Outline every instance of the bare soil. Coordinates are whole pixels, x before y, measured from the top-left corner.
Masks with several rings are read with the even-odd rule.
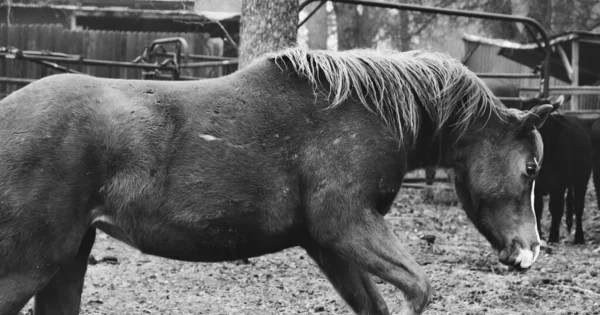
[[[593,190],[588,193],[585,216],[586,245],[572,245],[572,237],[563,225],[561,242],[544,249],[535,265],[527,272],[517,272],[498,263],[496,254],[468,220],[451,194],[440,190],[428,191],[405,189],[399,196],[395,207],[386,217],[400,239],[428,273],[433,285],[433,299],[425,314],[600,314],[600,215]],[[100,232],[92,254],[94,258],[88,270],[82,301],[81,314],[353,314],[302,249],[290,249],[279,253],[251,259],[247,262],[205,263],[187,263],[145,255],[105,235]],[[402,301],[400,290],[377,279],[378,285],[393,315],[400,312]],[[431,245],[421,238],[426,235],[435,235],[435,243]],[[543,227],[546,231],[550,228],[546,210]]]

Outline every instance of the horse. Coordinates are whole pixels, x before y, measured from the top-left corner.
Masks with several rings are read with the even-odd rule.
[[[453,169],[455,187],[468,217],[498,253],[499,262],[526,271],[538,257],[540,246],[531,194],[544,147],[537,129],[554,109],[550,104],[541,105],[526,113],[505,108],[480,79],[458,61],[443,54],[418,51],[400,53],[365,50],[330,52],[292,48],[268,54],[229,76],[199,81],[180,82],[107,79],[75,74],[61,74],[40,79],[0,101],[0,314],[16,314],[31,297],[35,297],[34,314],[78,314],[88,257],[98,229],[144,253],[183,261],[218,262],[259,256],[292,247],[303,247],[356,314],[389,314],[387,306],[370,276],[375,275],[400,289],[406,299],[401,314],[422,314],[431,298],[431,287],[428,277],[384,220],[408,171],[441,161],[441,165]]]
[[[592,144],[589,131],[589,126],[582,120],[576,117],[557,114],[551,114],[539,130],[544,143],[544,158],[535,189],[535,200],[534,205],[539,228],[544,206],[543,195],[550,195],[549,208],[552,218],[548,241],[554,243],[559,241],[560,224],[565,206],[565,191],[567,196],[566,205],[567,210],[566,217],[567,231],[571,232],[573,221],[573,212],[576,218],[576,226],[574,240],[575,245],[586,243],[582,226],[583,213],[585,206],[585,197],[592,170]],[[544,101],[537,98],[522,101],[522,110],[530,109]],[[563,103],[561,98],[553,105],[557,108]]]

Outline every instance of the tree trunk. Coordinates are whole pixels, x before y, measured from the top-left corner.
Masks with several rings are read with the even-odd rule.
[[[386,9],[364,6],[362,8],[362,14],[357,15],[358,21],[358,48],[371,48],[375,46],[375,41],[379,30],[381,26],[381,20],[383,16],[386,12]]]
[[[410,19],[409,12],[405,10],[401,10],[398,14],[399,22],[400,27],[399,28],[400,51],[407,51],[411,50],[411,41],[412,37],[410,33]]]
[[[305,24],[308,30],[308,47],[311,49],[327,49],[328,29],[328,13],[324,4]],[[320,3],[313,3],[308,5],[305,9],[305,11],[307,14],[313,11]]]
[[[508,22],[500,21],[490,20],[485,22],[485,26],[491,37],[512,40],[516,39],[520,34],[519,30],[514,22]],[[489,12],[499,13],[513,15],[512,4],[512,0],[496,0],[494,1],[490,1],[484,4],[484,11]]]
[[[276,51],[288,47],[296,45],[298,17],[298,0],[280,0],[276,1],[254,0],[243,0],[240,31],[239,62],[239,68],[246,66],[254,59],[268,52]]]
[[[530,0],[525,3],[527,3],[528,13],[528,17],[532,18],[539,22],[547,32],[551,33],[553,29],[552,24],[552,18],[553,8],[552,1],[546,0]]]
[[[338,49],[340,51],[359,47],[358,16],[357,6],[352,4],[334,4],[334,11],[336,15],[337,27]]]
[[[381,23],[380,18],[385,14],[385,10],[363,6],[362,9],[362,14],[358,11],[358,6],[353,4],[334,4],[334,11],[336,15],[338,44],[338,50],[346,50],[356,48],[370,48],[374,46],[375,40]]]

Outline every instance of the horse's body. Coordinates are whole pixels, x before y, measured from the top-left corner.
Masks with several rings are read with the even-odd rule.
[[[559,241],[560,226],[566,204],[566,220],[568,231],[572,228],[573,214],[575,215],[576,223],[574,242],[578,244],[584,243],[585,239],[582,224],[587,188],[592,170],[592,146],[588,125],[580,118],[556,114],[548,117],[544,125],[540,127],[539,131],[544,142],[544,158],[535,189],[535,200],[534,204],[538,226],[543,213],[544,205],[543,196],[550,195],[549,208],[552,218],[548,241],[555,243]],[[539,100],[534,99],[524,101],[525,109],[531,109],[533,104],[539,104]]]
[[[321,268],[337,290],[358,314],[387,314],[387,307],[369,277],[371,273],[401,288],[407,300],[403,314],[421,313],[429,300],[430,288],[426,275],[405,250],[383,219],[400,187],[405,172],[439,161],[454,168],[456,187],[469,217],[499,252],[501,262],[521,268],[530,268],[540,249],[530,197],[542,145],[535,128],[550,111],[546,105],[530,116],[503,109],[476,76],[448,57],[426,54],[381,54],[367,51],[343,54],[308,53],[295,49],[265,58],[227,77],[195,82],[156,82],[101,79],[77,75],[61,75],[39,80],[0,101],[0,314],[16,314],[32,295],[36,297],[35,314],[77,314],[88,258],[98,228],[145,253],[182,260],[212,262],[256,256],[302,245]]]

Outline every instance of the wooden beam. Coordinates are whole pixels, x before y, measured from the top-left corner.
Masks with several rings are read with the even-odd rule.
[[[579,39],[575,38],[572,42],[572,54],[571,63],[572,71],[571,86],[575,87],[579,87],[579,64],[580,58],[579,43]],[[571,110],[575,111],[579,109],[579,98],[577,95],[573,95],[571,102]]]
[[[561,60],[569,77],[569,79],[573,80],[573,70],[566,54],[564,50],[561,45],[557,45],[556,48],[561,58]]]
[[[554,94],[554,95],[558,94],[579,95],[600,95],[600,86],[571,86],[565,85],[567,86],[550,86],[549,89],[550,94]],[[519,88],[519,91],[528,92],[536,92],[540,90],[537,88],[522,87],[524,88]]]

